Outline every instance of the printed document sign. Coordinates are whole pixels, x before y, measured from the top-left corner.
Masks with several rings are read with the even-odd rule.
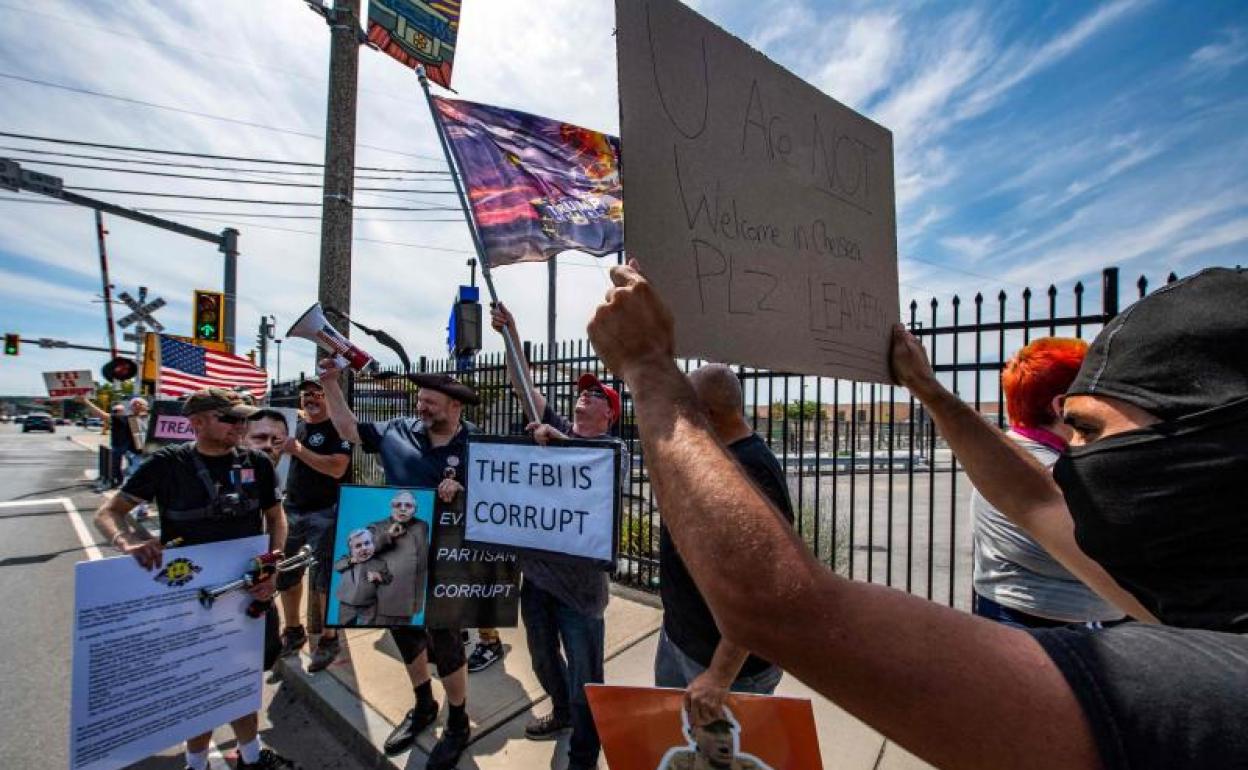
[[[620,446],[617,442],[574,440],[540,447],[527,438],[474,436],[469,439],[467,468],[466,537],[469,541],[553,553],[613,563],[617,541],[620,497],[619,477]]]
[[[198,601],[198,591],[237,580],[247,569],[252,558],[268,549],[266,535],[165,550],[162,567],[146,571],[130,556],[78,563],[75,568],[74,623],[70,744],[70,767],[74,770],[112,770],[129,765],[191,737],[258,710],[261,704],[264,619],[246,616],[251,597],[242,591],[223,594],[207,609]]]
[[[588,684],[585,688],[603,748],[612,770],[697,770],[701,768],[721,768],[735,770],[808,770],[823,766],[810,700],[730,693],[721,719],[701,726],[693,726],[683,706],[684,690]]]
[[[891,327],[899,318],[892,133],[824,94],[675,0],[616,0],[616,14],[626,251],[640,258],[643,270],[675,315],[676,355],[861,381],[888,382],[887,354]]]
[[[43,375],[49,396],[53,400],[61,400],[94,395],[95,391],[94,383],[90,371],[86,370],[64,371],[44,372]]]

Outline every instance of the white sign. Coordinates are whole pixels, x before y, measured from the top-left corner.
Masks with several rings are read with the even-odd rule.
[[[75,370],[73,371],[64,371],[44,372],[43,374],[49,395],[54,400],[59,400],[75,398],[79,396],[92,396],[96,392],[90,370]]]
[[[607,562],[613,561],[619,497],[619,445],[613,442],[575,441],[541,447],[523,439],[504,439],[496,437],[473,437],[469,442],[467,478],[466,541],[560,553]]]
[[[147,572],[130,556],[76,564],[70,744],[70,767],[74,770],[111,770],[124,767],[180,742],[260,709],[261,703],[264,621],[244,614],[252,598],[243,591],[222,595],[210,609],[199,605],[198,590],[239,579],[254,556],[267,550],[267,536],[260,536],[165,551],[163,567]]]

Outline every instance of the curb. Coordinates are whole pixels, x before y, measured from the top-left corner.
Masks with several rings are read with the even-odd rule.
[[[410,751],[390,757],[380,747],[395,726],[377,712],[366,702],[359,698],[335,677],[327,672],[322,676],[310,675],[300,666],[293,665],[286,659],[281,659],[274,665],[274,672],[322,718],[334,737],[343,743],[355,757],[367,766],[376,770],[401,770],[409,765]],[[308,656],[300,653],[301,662],[311,660]]]

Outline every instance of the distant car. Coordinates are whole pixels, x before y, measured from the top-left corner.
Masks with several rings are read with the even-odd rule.
[[[103,426],[103,420],[97,417],[90,417],[85,420],[84,427],[91,429],[101,429]]]
[[[43,413],[33,413],[26,416],[23,424],[22,433],[38,430],[45,430],[50,433],[55,433],[55,426],[53,418],[49,414]]]
[[[23,424],[26,418],[26,415],[18,415],[13,418],[13,422],[16,424]]]
[[[55,424],[59,426],[67,426],[71,424],[70,420],[64,417],[60,417],[55,419]]]

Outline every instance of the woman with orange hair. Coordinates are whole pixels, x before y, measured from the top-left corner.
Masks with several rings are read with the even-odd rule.
[[[1011,626],[1026,628],[1054,627],[1071,623],[1098,624],[1123,619],[1123,612],[1084,585],[1020,527],[988,503],[978,491],[973,492],[970,505],[973,525],[973,585],[972,610],[975,614]],[[1030,342],[1006,362],[1001,376],[1010,428],[1008,435],[1047,468],[1052,466],[1067,447],[1073,430],[1061,420],[1063,396],[1079,372],[1089,345],[1080,339],[1047,337]]]

